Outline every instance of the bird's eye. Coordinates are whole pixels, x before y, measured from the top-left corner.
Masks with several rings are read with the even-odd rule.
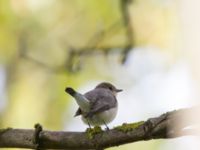
[[[112,87],[109,87],[110,90],[112,90]]]

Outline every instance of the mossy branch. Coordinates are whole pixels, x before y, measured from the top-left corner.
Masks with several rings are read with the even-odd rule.
[[[39,136],[40,148],[49,149],[102,149],[110,147],[117,146],[138,141],[156,139],[165,139],[194,134],[196,132],[192,132],[190,127],[187,131],[187,127],[198,123],[193,120],[184,120],[186,114],[197,113],[200,107],[194,107],[192,108],[182,109],[165,113],[158,117],[148,119],[147,121],[142,121],[135,123],[127,124],[129,123],[124,123],[123,125],[115,127],[112,129],[107,131],[103,131],[98,128],[92,130],[88,130],[85,132],[74,132],[52,131],[46,131],[44,130],[40,132]],[[35,130],[27,129],[15,129],[10,128],[6,129],[0,129],[0,148],[27,148],[34,149],[35,147],[34,140]],[[182,123],[179,125],[175,124],[177,121]],[[98,129],[98,131],[95,130]]]

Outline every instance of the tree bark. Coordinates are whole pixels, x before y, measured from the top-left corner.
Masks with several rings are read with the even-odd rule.
[[[107,131],[100,131],[96,132],[94,128],[94,132],[91,135],[90,131],[84,132],[74,132],[52,131],[41,131],[39,134],[40,148],[49,149],[102,149],[106,148],[134,142],[139,141],[155,139],[161,139],[173,138],[181,136],[198,134],[196,128],[186,128],[189,126],[198,124],[197,120],[189,119],[185,120],[185,115],[198,113],[199,107],[194,107],[190,108],[186,108],[165,113],[159,116],[160,117],[151,118],[146,121],[138,122],[139,123],[124,124]],[[34,144],[34,140],[35,130],[29,129],[16,129],[9,128],[5,129],[0,129],[0,148],[26,148],[35,149],[37,144]],[[176,124],[177,121],[182,123],[180,124]]]

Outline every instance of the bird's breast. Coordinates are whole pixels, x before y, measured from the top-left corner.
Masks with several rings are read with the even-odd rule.
[[[106,125],[107,124],[114,120],[114,119],[116,116],[118,109],[118,107],[113,107],[115,108],[112,108],[108,110],[98,113],[89,118],[86,119],[86,118],[82,116],[82,119],[85,124],[88,124],[88,120],[90,124],[94,126],[99,125],[103,125],[105,121]]]

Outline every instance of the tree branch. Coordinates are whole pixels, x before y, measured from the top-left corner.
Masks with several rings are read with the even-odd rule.
[[[41,131],[39,136],[40,144],[40,148],[51,149],[101,149],[120,145],[138,141],[156,139],[161,139],[173,138],[181,136],[197,134],[196,133],[194,128],[186,128],[195,124],[199,123],[195,120],[186,120],[185,115],[196,113],[199,109],[199,107],[191,107],[193,108],[182,109],[165,113],[158,117],[148,119],[147,121],[138,122],[129,124],[125,123],[112,129],[108,131],[103,131],[94,129],[90,131],[84,132],[74,132],[52,131]],[[34,137],[34,130],[28,129],[13,129],[10,128],[6,129],[0,129],[0,148],[32,148],[32,149],[36,147],[33,141]],[[181,124],[177,126],[176,122],[181,122]]]

